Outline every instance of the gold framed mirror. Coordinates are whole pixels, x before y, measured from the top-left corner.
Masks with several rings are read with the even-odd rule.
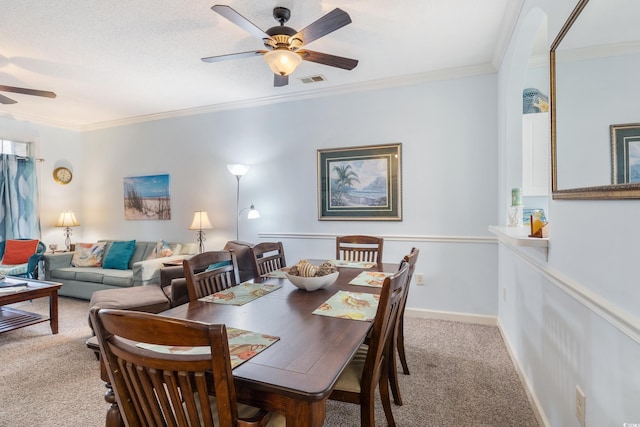
[[[552,199],[640,199],[640,135],[620,142],[616,130],[626,127],[640,126],[640,109],[636,101],[640,98],[640,86],[637,82],[637,70],[640,65],[640,26],[637,21],[640,14],[640,2],[636,0],[580,0],[550,47],[551,149]],[[627,181],[621,184],[615,173],[622,163],[629,172]],[[620,144],[625,144],[621,155],[619,151]]]

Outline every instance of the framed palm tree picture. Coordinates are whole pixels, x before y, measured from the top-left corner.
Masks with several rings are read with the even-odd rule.
[[[318,211],[320,220],[375,220],[402,221],[401,160],[401,143],[396,144],[327,149],[317,150],[318,186]]]

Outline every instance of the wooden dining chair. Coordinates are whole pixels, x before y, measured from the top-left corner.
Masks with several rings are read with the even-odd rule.
[[[90,314],[97,336],[102,357],[124,422],[128,427],[183,426],[211,426],[232,427],[285,426],[284,416],[246,405],[237,403],[225,324],[213,324],[170,318],[148,313],[92,307]],[[176,352],[178,347],[206,347],[208,351],[203,354],[187,355]],[[166,352],[156,351],[140,347],[140,343],[165,346]]]
[[[378,388],[388,426],[395,426],[391,405],[389,391],[389,365],[386,358],[395,357],[391,343],[395,336],[394,332],[398,313],[401,305],[409,267],[403,260],[399,270],[392,276],[385,278],[381,291],[380,297],[368,344],[361,345],[351,362],[345,369],[339,378],[329,399],[352,403],[360,405],[361,421],[361,427],[375,426],[374,401],[376,385]]]
[[[283,246],[281,242],[264,242],[257,244],[250,249],[253,268],[254,276],[258,277],[286,266],[285,254]]]
[[[409,371],[406,356],[404,342],[404,314],[411,281],[414,273],[417,260],[420,252],[418,248],[413,247],[408,255],[405,255],[403,259],[408,266],[408,272],[406,280],[407,281],[402,298],[400,309],[398,311],[398,317],[396,321],[395,336],[391,344],[393,348],[391,352],[392,357],[388,358],[389,364],[389,376],[391,389],[395,404],[400,406],[403,404],[400,392],[399,385],[395,353],[397,351],[403,370],[404,374],[409,375]]]
[[[380,237],[361,235],[349,235],[345,236],[336,236],[336,259],[340,260],[361,262],[369,262],[382,263],[383,246],[384,240]]]
[[[198,254],[188,259],[183,260],[183,268],[186,281],[189,298],[191,302],[197,301],[198,299],[237,285],[240,283],[239,274],[236,256],[233,250],[228,251],[211,251]]]

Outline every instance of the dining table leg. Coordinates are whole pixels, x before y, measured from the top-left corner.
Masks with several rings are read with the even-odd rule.
[[[293,399],[289,399],[286,405],[286,427],[321,427],[323,426],[326,413],[326,399],[317,401],[305,401]]]

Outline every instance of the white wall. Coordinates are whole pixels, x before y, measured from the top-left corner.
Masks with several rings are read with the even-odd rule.
[[[368,92],[355,93],[162,120],[83,133],[82,192],[83,239],[114,238],[163,239],[180,241],[196,239],[193,231],[186,230],[196,209],[207,210],[215,230],[207,231],[206,248],[217,249],[235,236],[235,178],[226,170],[227,163],[246,163],[252,167],[241,180],[241,208],[254,203],[262,216],[256,221],[240,220],[240,239],[256,242],[260,240],[283,240],[289,264],[303,258],[332,258],[335,252],[334,235],[358,233],[382,235],[386,238],[384,261],[396,262],[415,245],[423,251],[416,270],[425,274],[428,285],[412,288],[408,307],[485,315],[497,315],[497,246],[487,233],[487,225],[496,222],[496,75],[485,75]],[[317,150],[323,148],[402,142],[403,222],[317,221]],[[171,221],[126,221],[122,213],[122,177],[169,172],[172,213]]]
[[[579,426],[575,414],[575,390],[578,385],[586,393],[586,426],[618,426],[640,422],[639,390],[640,372],[638,365],[640,358],[640,293],[635,265],[640,254],[637,243],[640,236],[640,230],[632,225],[640,213],[640,201],[581,201],[551,200],[549,208],[552,220],[548,261],[531,251],[501,246],[499,252],[499,293],[506,292],[506,299],[499,298],[499,322],[528,386],[538,400],[545,423],[554,426]],[[525,77],[523,53],[534,36],[537,22],[548,13],[549,39],[551,43],[576,2],[558,2],[554,0],[527,0],[499,73],[499,93],[501,165],[500,191],[505,192],[518,174],[516,162],[507,161],[516,151],[520,130],[517,126],[520,120],[519,99]],[[507,202],[503,199],[498,209],[503,210]]]

